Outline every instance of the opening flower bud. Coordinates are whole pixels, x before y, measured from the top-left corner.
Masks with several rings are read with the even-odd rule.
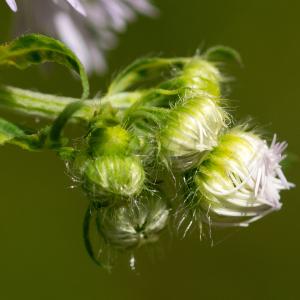
[[[146,244],[155,242],[159,239],[159,235],[162,230],[165,229],[168,223],[169,211],[165,203],[159,198],[155,198],[151,195],[148,196],[141,196],[140,198],[133,201],[127,206],[123,206],[115,208],[98,210],[98,222],[100,231],[105,241],[111,246],[120,250],[126,250],[136,248]]]
[[[199,167],[194,178],[198,195],[199,204],[203,213],[204,219],[213,225],[228,226],[246,226],[270,212],[281,208],[280,198],[280,191],[294,186],[286,180],[279,163],[286,157],[282,154],[288,144],[284,142],[278,143],[275,135],[270,147],[267,142],[254,133],[250,132],[246,132],[239,128],[235,128],[226,133],[220,140],[219,144],[205,159]]]
[[[226,121],[228,117],[225,111],[210,97],[203,95],[185,100],[175,106],[169,113],[159,135],[160,153],[163,160],[172,165],[177,170],[185,171],[194,167],[200,162],[205,153],[217,145],[218,136],[220,132],[226,125]]]

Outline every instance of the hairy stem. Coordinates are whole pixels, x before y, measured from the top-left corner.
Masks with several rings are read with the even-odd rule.
[[[76,101],[81,100],[76,98],[58,96],[36,92],[9,86],[0,86],[0,106],[19,111],[25,114],[30,115],[39,116],[52,119],[58,117],[67,105]],[[103,104],[109,103],[114,107],[120,109],[126,109],[141,98],[142,92],[123,92],[99,98],[85,100],[83,106],[74,115],[74,119],[80,121],[90,121],[95,115]]]

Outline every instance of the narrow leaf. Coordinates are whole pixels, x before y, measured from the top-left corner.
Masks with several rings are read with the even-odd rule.
[[[18,146],[24,149],[34,151],[43,148],[46,138],[48,134],[48,129],[46,128],[36,133],[27,133],[22,129],[16,125],[4,119],[0,118],[0,145],[3,145],[7,143],[13,144]]]
[[[127,91],[138,85],[142,85],[146,83],[146,82],[159,81],[159,82],[163,81],[177,68],[181,69],[186,62],[186,59],[178,58],[170,59],[155,57],[151,58],[145,58],[139,59],[135,61],[118,74],[109,87],[108,94],[112,94]]]
[[[240,55],[237,51],[232,48],[224,46],[216,46],[208,49],[204,55],[204,58],[210,61],[216,62],[220,61],[231,62],[236,62],[241,65],[242,65],[242,60]]]
[[[86,99],[89,94],[89,87],[88,78],[83,66],[79,60],[71,50],[59,41],[43,35],[35,34],[28,34],[30,35],[25,35],[15,40],[8,44],[0,46],[0,65],[12,65],[20,69],[24,69],[30,66],[47,62],[54,62],[61,64],[74,71],[79,75],[82,83],[83,91],[82,98]]]
[[[17,137],[21,137],[25,135],[25,134],[22,129],[21,129],[14,124],[4,119],[0,118],[0,145],[2,145],[12,140]]]

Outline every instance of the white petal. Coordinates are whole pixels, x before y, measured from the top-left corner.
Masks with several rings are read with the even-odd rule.
[[[86,16],[86,12],[82,4],[81,4],[80,0],[66,0],[71,6],[81,14],[84,16]]]
[[[15,1],[16,0],[6,0],[7,3],[11,9],[12,10],[15,12],[17,11],[17,5]]]
[[[90,60],[89,50],[86,46],[86,42],[85,42],[84,38],[72,20],[69,15],[61,12],[60,12],[55,15],[54,22],[59,35],[60,39],[72,49],[76,54],[88,70],[92,67],[92,63]]]

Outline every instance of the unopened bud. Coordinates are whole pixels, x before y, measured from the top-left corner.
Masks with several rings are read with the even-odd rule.
[[[92,199],[100,202],[107,201],[107,196],[111,200],[114,198],[130,198],[142,191],[144,185],[145,173],[141,162],[138,157],[118,155],[107,155],[92,159],[89,160],[85,167],[83,182],[83,187]]]
[[[75,159],[73,164],[73,168],[82,184],[83,188],[91,200],[101,202],[102,205],[110,205],[120,201],[125,200],[139,194],[144,187],[145,175],[144,168],[140,158],[134,152],[136,139],[120,126],[118,125],[109,127],[97,128],[92,131],[88,140],[88,146],[86,150],[81,152]]]
[[[200,162],[204,154],[217,145],[219,132],[226,126],[227,115],[214,99],[204,95],[199,95],[197,97],[185,100],[175,106],[169,113],[159,135],[160,151],[162,158],[172,165],[176,169],[183,171],[193,168]]]
[[[149,197],[145,196],[141,196],[128,205],[109,209],[100,209],[98,217],[99,227],[105,241],[111,246],[117,249],[122,250],[137,248],[145,244],[156,242],[159,238],[160,232],[165,229],[168,223],[169,211],[164,201],[159,198],[155,198],[150,195]]]

